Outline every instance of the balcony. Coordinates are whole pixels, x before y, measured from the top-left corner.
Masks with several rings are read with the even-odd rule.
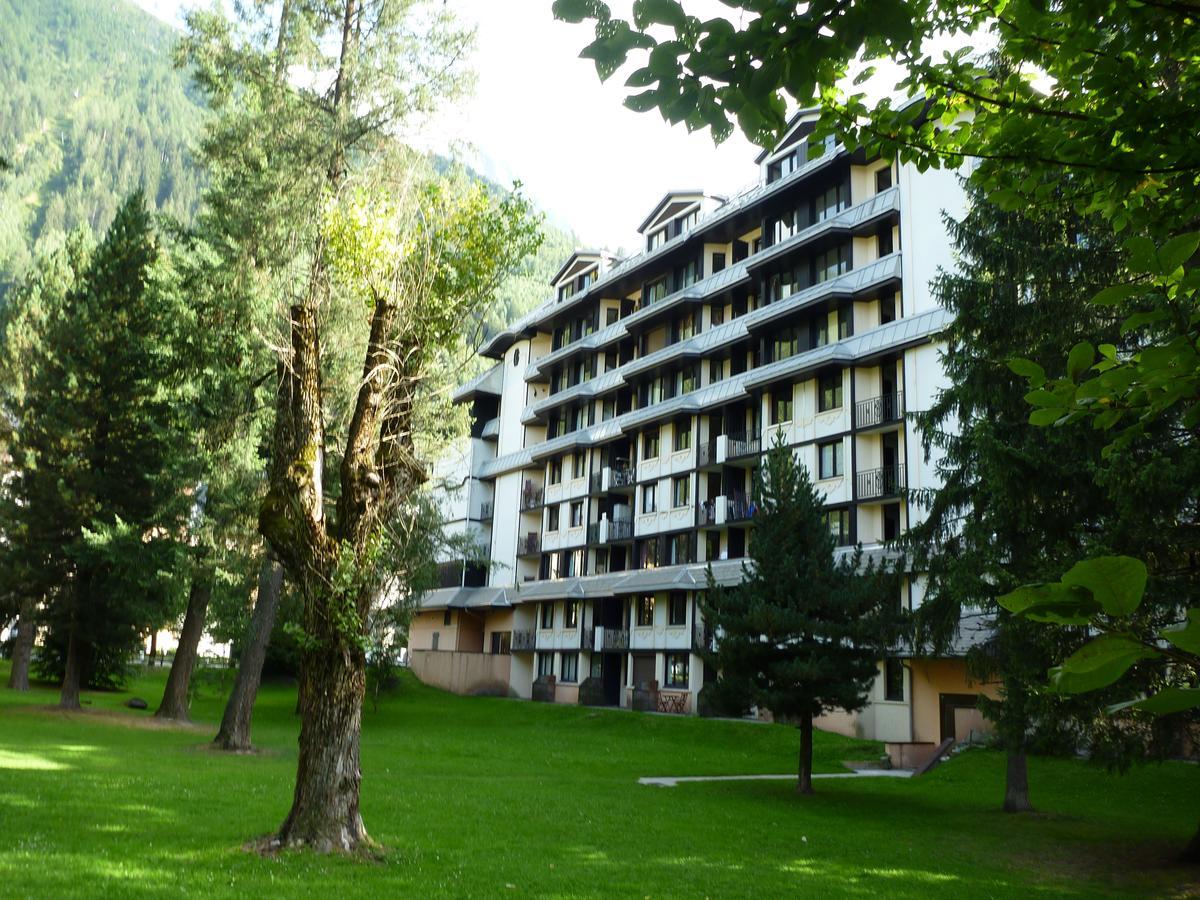
[[[483,502],[480,507],[480,513],[479,517],[480,521],[489,521],[493,519],[494,513],[494,502]]]
[[[856,498],[861,501],[895,496],[906,487],[906,465],[897,465],[862,471],[857,474],[856,483]]]
[[[532,629],[514,630],[511,635],[511,652],[533,652],[536,648],[536,632]]]
[[[589,524],[587,531],[587,544],[601,544],[631,540],[633,533],[632,520],[627,519],[613,520],[605,518],[599,522]]]
[[[693,627],[692,638],[692,647],[695,652],[714,652],[716,648],[715,637],[713,631],[703,624],[697,624]]]
[[[752,461],[761,451],[761,437],[757,435],[748,435],[744,432],[718,436],[716,444],[716,463],[732,462],[739,459]]]
[[[708,441],[700,444],[697,449],[697,466],[701,468],[708,466],[717,464],[718,460],[717,455],[717,439],[713,438]]]
[[[629,630],[601,626],[591,629],[587,629],[581,644],[582,648],[597,652],[620,652],[629,650]]]
[[[904,417],[903,392],[898,391],[856,402],[855,413],[855,427],[861,429],[870,428],[899,421]]]
[[[701,526],[713,525],[716,524],[716,500],[709,500],[697,504],[697,524]]]
[[[632,466],[624,466],[606,467],[603,471],[603,477],[604,488],[611,491],[629,489],[633,488],[635,481],[635,472]]]
[[[520,501],[520,507],[522,512],[536,511],[544,505],[544,491],[540,488],[534,488],[528,485],[522,490]]]
[[[540,534],[533,532],[529,532],[525,537],[518,540],[517,551],[517,556],[535,556],[539,555],[541,550],[540,539]]]

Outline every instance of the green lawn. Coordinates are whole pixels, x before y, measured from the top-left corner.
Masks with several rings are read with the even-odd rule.
[[[274,829],[288,810],[295,760],[294,692],[281,686],[263,690],[254,733],[264,754],[231,757],[206,750],[213,727],[186,730],[140,727],[149,716],[120,706],[131,693],[157,702],[165,675],[159,671],[132,684],[129,694],[87,694],[91,713],[69,716],[44,709],[57,695],[48,688],[21,695],[0,688],[0,896],[143,896],[167,894],[332,897],[442,895],[776,896],[804,892],[812,895],[963,896],[1171,894],[1200,888],[1200,873],[1169,864],[1200,816],[1200,767],[1176,764],[1143,768],[1122,779],[1075,762],[1035,761],[1031,775],[1038,816],[1013,818],[996,811],[1002,788],[1003,757],[981,750],[962,755],[922,779],[821,780],[816,797],[799,799],[785,782],[699,783],[669,789],[638,786],[637,776],[787,772],[795,765],[796,731],[780,726],[675,718],[448,695],[407,681],[364,719],[362,808],[368,829],[388,850],[382,863],[294,854],[265,859],[240,847]],[[836,772],[840,760],[873,758],[880,745],[820,735],[817,769]],[[198,697],[193,713],[205,724],[218,720],[223,699],[211,690]]]

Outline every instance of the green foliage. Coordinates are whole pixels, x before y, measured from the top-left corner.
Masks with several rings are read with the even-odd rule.
[[[203,185],[201,173],[190,163],[189,146],[198,136],[204,111],[187,86],[187,78],[171,68],[169,50],[178,35],[169,27],[122,0],[100,3],[89,0],[41,0],[33,3],[4,0],[0,10],[0,147],[10,166],[0,183],[0,296],[31,265],[41,249],[50,250],[79,227],[100,235],[107,229],[124,197],[140,188],[151,206],[185,222],[195,215]]]
[[[823,504],[806,471],[780,437],[768,452],[756,481],[755,529],[742,584],[731,588],[718,587],[709,576],[709,590],[701,601],[705,621],[718,631],[717,652],[711,660],[718,667],[718,694],[741,691],[745,706],[757,704],[782,717],[811,717],[830,709],[859,710],[865,706],[869,689],[893,639],[899,586],[884,569],[863,564],[861,551],[835,561],[834,541],[822,517]]]

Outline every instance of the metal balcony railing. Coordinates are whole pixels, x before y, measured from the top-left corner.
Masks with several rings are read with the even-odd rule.
[[[761,450],[761,438],[757,436],[747,436],[743,434],[729,434],[727,441],[727,459],[733,459],[758,454]]]
[[[519,556],[528,556],[540,554],[540,534],[530,532],[523,539],[519,539],[518,544],[517,552]]]
[[[511,638],[511,652],[529,652],[536,649],[536,632],[530,628],[526,630],[513,630]]]
[[[629,466],[622,466],[620,467],[611,467],[610,472],[609,485],[610,489],[624,488],[633,486],[635,482],[635,474],[633,468]]]
[[[716,520],[716,502],[712,500],[697,503],[697,523],[702,526],[715,524]]]
[[[695,651],[715,651],[715,636],[711,629],[702,624],[698,624],[693,627],[692,642],[692,646]]]
[[[855,416],[855,427],[860,428],[867,428],[897,421],[904,417],[903,394],[902,390],[863,400],[856,403]]]
[[[526,486],[521,495],[521,511],[530,511],[538,509],[543,506],[544,491],[540,488],[535,489]]]
[[[906,475],[905,464],[896,465],[858,472],[856,480],[856,499],[863,500],[881,498],[895,495],[906,486]]]
[[[587,534],[586,541],[590,544],[595,544],[600,542],[600,523],[590,523],[587,528]]]
[[[480,507],[480,521],[487,521],[492,519],[494,515],[494,502],[483,502]]]
[[[717,459],[716,439],[714,438],[706,442],[700,444],[697,449],[697,466],[702,467],[715,463]]]
[[[608,542],[628,540],[632,538],[633,532],[633,525],[632,520],[626,519],[609,521],[608,538]]]
[[[607,651],[624,651],[629,649],[629,631],[625,629],[604,628],[603,635],[602,650]]]

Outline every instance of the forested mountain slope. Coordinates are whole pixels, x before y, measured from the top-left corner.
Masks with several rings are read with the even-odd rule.
[[[186,73],[173,69],[171,50],[178,32],[124,0],[0,0],[0,155],[12,168],[0,172],[0,300],[7,285],[24,270],[40,241],[53,242],[75,227],[85,224],[98,234],[108,227],[123,197],[141,186],[152,206],[186,222],[196,212],[203,189],[203,174],[193,166],[188,148],[199,138],[205,114],[201,97],[190,86]],[[486,315],[485,330],[489,333],[541,302],[550,292],[547,282],[573,248],[574,237],[548,224],[544,246],[501,290],[497,306]]]

